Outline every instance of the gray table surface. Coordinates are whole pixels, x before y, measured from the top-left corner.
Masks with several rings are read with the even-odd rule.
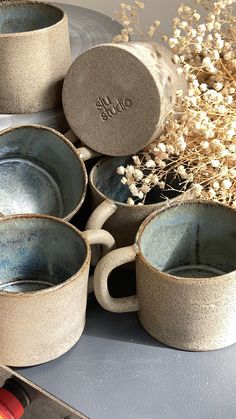
[[[236,419],[236,345],[216,351],[198,353],[181,351],[163,345],[149,336],[141,326],[135,313],[121,314],[115,314],[107,312],[98,306],[94,297],[90,297],[87,313],[87,324],[81,339],[68,353],[56,360],[40,366],[21,369],[17,369],[19,373],[86,415],[91,418],[98,419],[219,419]]]

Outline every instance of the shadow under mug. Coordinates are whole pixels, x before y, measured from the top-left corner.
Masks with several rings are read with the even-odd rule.
[[[6,0],[8,1],[0,1],[0,90],[1,94],[0,103],[0,113],[19,114],[37,112],[53,108],[61,103],[62,85],[65,76],[71,63],[71,55],[67,15],[63,10],[53,5],[38,1]]]
[[[151,203],[142,205],[128,205],[127,200],[130,196],[130,192],[128,188],[122,184],[120,176],[116,173],[116,169],[121,165],[125,166],[130,161],[131,156],[125,157],[110,157],[101,159],[93,168],[90,173],[89,179],[91,194],[92,204],[95,209],[87,221],[86,228],[89,229],[103,228],[111,233],[115,239],[117,247],[130,245],[134,242],[137,231],[140,225],[145,219],[149,215],[156,210],[166,206],[166,200],[161,200],[157,193]],[[185,193],[184,197],[176,192],[170,192],[171,199],[169,199],[169,203],[189,198],[189,194]],[[98,252],[93,249],[92,254],[92,265],[96,259]]]
[[[58,357],[70,349],[79,339],[84,329],[87,298],[87,291],[91,252],[90,244],[101,243],[107,251],[112,249],[114,245],[114,240],[110,234],[104,230],[86,231],[82,233],[69,223],[51,216],[29,215],[18,215],[0,219],[0,333],[1,339],[0,362],[2,364],[19,367],[35,365],[49,361]]]
[[[87,174],[84,161],[98,154],[85,147],[81,147],[77,149],[64,136],[54,129],[38,125],[24,125],[6,129],[0,133],[0,211],[1,215],[9,215],[27,213],[34,213],[51,215],[68,220],[78,211],[84,200],[87,188]]]
[[[96,268],[94,276],[94,290],[99,303],[106,309],[113,312],[124,312],[137,311],[139,319],[144,328],[155,338],[165,344],[181,349],[195,351],[212,350],[225,347],[236,342],[236,211],[222,205],[211,202],[195,202],[189,201],[180,205],[176,204],[155,212],[148,217],[139,228],[134,245],[114,250],[100,260]],[[136,273],[137,295],[130,297],[117,299],[110,296],[107,286],[108,276],[113,269],[123,264],[136,260]]]

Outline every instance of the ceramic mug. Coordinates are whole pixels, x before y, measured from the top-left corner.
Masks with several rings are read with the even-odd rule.
[[[236,211],[222,205],[211,202],[189,202],[180,205],[176,204],[168,208],[164,208],[150,215],[139,228],[134,245],[114,250],[103,258],[97,265],[94,276],[94,290],[99,303],[106,309],[113,312],[124,312],[137,311],[139,319],[144,328],[155,338],[167,345],[186,350],[197,351],[211,350],[225,347],[236,342]],[[136,273],[137,295],[125,298],[115,299],[110,296],[107,286],[108,276],[113,269],[123,264],[136,260]]]
[[[67,71],[71,63],[71,56],[67,16],[63,10],[51,4],[36,1],[20,0],[14,0],[0,2],[0,88],[1,95],[0,100],[0,113],[28,113],[37,112],[49,109],[58,105],[61,103],[61,96],[62,84]]]
[[[83,161],[93,157],[97,154],[84,147],[76,148],[63,135],[51,128],[35,125],[28,125],[24,126],[19,126],[4,130],[0,134],[0,213],[3,215],[9,215],[23,213],[36,213],[52,215],[69,221],[75,213],[79,210],[84,200],[87,188],[87,172]]]
[[[141,205],[127,205],[127,199],[131,195],[129,189],[120,182],[121,178],[115,171],[121,165],[125,165],[130,161],[130,157],[124,157],[102,158],[93,168],[90,173],[89,180],[91,192],[92,205],[95,209],[89,218],[87,223],[86,228],[90,229],[94,229],[103,227],[112,234],[116,241],[118,247],[130,245],[134,242],[136,233],[140,225],[149,214],[150,214],[167,203],[164,199],[161,202],[159,194],[155,195],[149,204]],[[178,200],[183,198],[175,192],[170,192],[171,202]],[[184,199],[188,199],[190,195],[186,193]]]
[[[173,54],[163,46],[150,42],[128,42],[99,45],[84,52],[73,62],[67,73],[63,84],[62,99],[65,116],[70,127],[78,138],[85,144],[100,153],[111,156],[123,156],[133,154],[141,150],[159,136],[164,126],[163,122],[176,103],[176,90],[182,90],[187,93],[187,84],[184,75],[178,76],[177,67],[173,59]]]
[[[0,332],[1,340],[0,363],[13,366],[28,366],[46,362],[56,358],[70,349],[79,339],[84,329],[87,298],[87,292],[90,261],[90,244],[101,243],[107,251],[114,246],[114,241],[111,235],[104,230],[86,231],[82,233],[69,223],[51,216],[29,215],[18,215],[0,219]]]

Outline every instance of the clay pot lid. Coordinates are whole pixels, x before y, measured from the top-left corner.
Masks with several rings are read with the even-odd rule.
[[[172,91],[161,82],[166,78],[162,75],[162,65],[156,66],[156,56],[151,57],[151,52],[147,54],[142,47],[132,47],[132,43],[123,45],[109,44],[98,46],[87,51],[77,58],[70,68],[65,79],[63,89],[63,106],[66,118],[71,128],[84,144],[101,153],[112,156],[119,156],[132,154],[141,150],[152,140],[162,113],[162,87],[170,97]],[[164,69],[165,73],[169,72]]]

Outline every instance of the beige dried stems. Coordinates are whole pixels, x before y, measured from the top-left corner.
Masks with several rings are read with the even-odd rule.
[[[168,182],[170,178],[175,178],[183,192],[188,188],[199,198],[218,201],[236,208],[236,18],[232,11],[236,0],[220,0],[215,2],[208,0],[196,0],[196,9],[185,5],[181,4],[178,10],[178,15],[173,21],[173,36],[169,38],[165,36],[161,37],[168,43],[174,55],[178,73],[184,73],[188,82],[189,88],[188,96],[184,97],[181,91],[177,91],[178,101],[175,109],[166,122],[163,134],[146,149],[133,158],[133,162],[125,167],[121,166],[117,169],[117,173],[122,176],[121,182],[129,188],[131,196],[128,200],[129,204],[144,203],[149,192],[154,186],[162,191],[173,188]],[[139,12],[144,8],[144,4],[140,2],[134,2],[130,4],[122,3],[116,17],[126,26],[121,35],[115,38],[116,42],[127,42],[128,35],[138,31],[139,25]],[[146,35],[141,30],[142,38],[151,38],[160,24],[157,20],[148,30]],[[201,8],[207,11],[201,17]]]

